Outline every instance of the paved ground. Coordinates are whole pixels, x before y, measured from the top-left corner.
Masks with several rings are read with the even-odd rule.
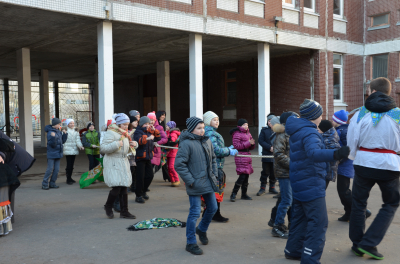
[[[258,197],[254,194],[258,191],[261,162],[254,159],[255,172],[250,178],[250,193],[253,197],[253,201],[222,202],[222,214],[231,220],[226,224],[212,223],[208,233],[210,241],[209,245],[200,247],[206,252],[201,256],[193,256],[185,251],[185,229],[174,228],[136,232],[126,231],[128,226],[138,221],[158,217],[171,217],[186,221],[189,205],[184,186],[173,188],[163,182],[161,172],[157,173],[151,187],[150,200],[143,205],[134,202],[134,195],[129,195],[129,210],[137,216],[137,220],[130,220],[115,218],[111,220],[106,218],[103,207],[110,189],[102,183],[93,185],[86,189],[80,190],[78,184],[70,186],[65,183],[65,158],[61,164],[61,171],[58,182],[60,189],[45,191],[41,189],[41,180],[47,164],[43,149],[36,149],[37,162],[29,172],[21,177],[22,186],[16,192],[16,220],[13,231],[7,236],[0,238],[0,263],[148,263],[269,263],[295,263],[284,259],[283,250],[287,241],[270,236],[271,229],[267,225],[271,209],[276,201],[270,194]],[[337,184],[333,183],[328,188],[327,201],[330,220],[322,263],[372,263],[371,259],[354,257],[350,252],[351,243],[348,237],[348,223],[342,223],[335,220],[344,213],[335,189]],[[386,263],[399,263],[397,250],[400,239],[400,219],[397,215],[379,249],[385,255]],[[229,195],[236,177],[233,158],[228,158],[226,162],[226,173],[228,177],[227,195]],[[379,190],[376,186],[371,193],[369,207],[373,213],[372,220],[382,204]],[[86,170],[88,163],[86,156],[82,153],[76,161],[74,180],[78,180],[80,174]]]

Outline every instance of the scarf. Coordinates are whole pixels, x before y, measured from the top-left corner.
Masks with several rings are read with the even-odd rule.
[[[133,142],[131,138],[130,133],[129,134],[128,130],[124,130],[119,127],[115,124],[110,124],[112,125],[108,126],[108,130],[110,130],[121,135],[119,141],[123,141],[126,137],[129,141],[130,142],[128,143]],[[136,154],[136,153],[135,149],[130,146],[130,143],[129,145],[130,150],[135,156]]]

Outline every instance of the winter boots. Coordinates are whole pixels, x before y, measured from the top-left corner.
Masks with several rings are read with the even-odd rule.
[[[253,199],[249,196],[247,194],[248,185],[250,184],[246,183],[244,184],[243,184],[241,188],[242,190],[242,192],[241,199],[246,200],[251,200]]]
[[[73,170],[66,170],[66,179],[67,177],[66,182],[68,185],[71,185],[77,181],[74,181],[72,178],[72,176]]]
[[[278,238],[288,239],[289,232],[288,232],[287,228],[283,225],[274,225],[274,226],[271,232],[274,237],[280,237]]]
[[[120,218],[135,219],[136,219],[136,216],[132,215],[128,210],[128,195],[126,194],[120,194],[119,196],[120,200],[121,210],[120,214]]]
[[[114,195],[110,192],[108,196],[108,198],[106,204],[104,205],[104,209],[106,212],[107,217],[110,219],[114,218],[113,210],[113,205],[115,200],[117,196]]]
[[[190,252],[192,254],[197,255],[201,255],[203,254],[203,250],[196,244],[187,244],[186,247],[186,251]]]
[[[266,187],[265,186],[261,186],[260,189],[256,195],[259,196],[261,196],[265,194],[266,193],[265,189]]]
[[[274,194],[278,194],[278,192],[275,187],[275,184],[271,184],[271,182],[269,188],[269,193]]]
[[[199,235],[199,239],[203,245],[207,245],[209,242],[208,238],[207,237],[207,233],[205,232],[200,231],[197,226],[196,228],[196,234]]]
[[[120,201],[120,197],[118,196],[117,196],[113,204],[113,207],[114,211],[119,212],[121,211]]]
[[[235,185],[233,189],[232,193],[230,197],[230,201],[233,202],[235,202],[237,193],[239,190],[241,186],[236,184]]]
[[[229,218],[226,218],[221,215],[220,210],[220,204],[221,203],[217,202],[218,208],[217,212],[214,215],[212,219],[213,220],[217,222],[225,223],[229,221]],[[205,208],[202,214],[202,218],[203,217],[207,209]]]

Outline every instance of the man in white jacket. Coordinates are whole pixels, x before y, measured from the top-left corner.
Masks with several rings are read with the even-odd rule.
[[[378,78],[371,81],[370,86],[371,94],[366,101],[364,106],[359,109],[352,118],[349,126],[347,138],[348,145],[351,150],[349,158],[354,160],[355,178],[354,178],[352,198],[352,209],[350,219],[350,225],[349,236],[353,243],[352,251],[358,256],[362,256],[367,254],[376,259],[384,259],[383,255],[378,252],[377,246],[382,240],[392,221],[400,201],[399,187],[400,165],[400,157],[396,154],[400,152],[400,109],[396,107],[394,99],[390,97],[391,91],[391,84],[389,80],[385,78]],[[378,214],[371,225],[365,233],[366,206],[370,191],[377,182],[382,193],[383,204]]]

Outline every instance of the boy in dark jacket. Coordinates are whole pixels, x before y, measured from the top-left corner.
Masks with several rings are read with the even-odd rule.
[[[195,255],[200,255],[204,252],[198,247],[196,238],[197,233],[201,242],[204,246],[208,244],[208,239],[206,233],[214,215],[218,208],[214,193],[219,190],[216,176],[218,173],[216,158],[212,144],[208,137],[204,136],[204,122],[200,119],[196,117],[192,117],[187,119],[186,123],[187,127],[187,131],[181,133],[179,147],[174,165],[176,171],[185,183],[187,193],[189,196],[190,207],[187,221],[186,230],[187,243],[186,250]],[[205,201],[207,209],[197,228],[196,226],[197,220],[200,216],[201,210],[201,195]]]
[[[47,132],[47,161],[48,165],[44,177],[42,184],[42,189],[47,190],[50,188],[60,188],[55,183],[57,179],[58,174],[60,165],[60,160],[63,156],[63,144],[66,142],[68,135],[66,131],[60,132],[61,121],[57,118],[53,118],[52,121],[52,125],[47,125],[45,128],[45,132]],[[50,181],[50,186],[49,181],[50,175],[52,175]]]
[[[276,179],[274,173],[274,158],[262,158],[262,168],[260,180],[261,184],[260,189],[257,194],[258,197],[266,193],[265,189],[267,184],[268,176],[270,181],[269,189],[269,193],[276,194],[278,193],[275,188]],[[271,120],[276,116],[271,113],[267,117],[267,126],[262,128],[259,135],[259,143],[262,147],[262,155],[273,155],[273,145],[270,139],[273,133],[272,129]]]
[[[139,146],[136,151],[136,155],[135,159],[136,163],[136,192],[135,190],[136,197],[135,201],[139,203],[146,203],[144,202],[150,198],[146,193],[146,191],[150,185],[154,177],[151,161],[153,157],[154,142],[156,142],[161,139],[159,131],[150,125],[150,119],[146,116],[141,117],[139,122],[139,126],[134,133],[134,141],[138,142]]]
[[[343,147],[338,150],[326,150],[321,135],[318,133],[317,128],[322,119],[323,110],[320,104],[310,99],[306,99],[300,106],[300,118],[289,117],[286,122],[286,132],[290,137],[290,178],[293,195],[291,226],[289,232],[289,237],[284,252],[286,258],[300,260],[304,264],[320,263],[320,261],[325,243],[325,236],[328,224],[328,219],[325,199],[326,175],[326,162],[343,159],[347,157],[350,151],[348,147]]]

